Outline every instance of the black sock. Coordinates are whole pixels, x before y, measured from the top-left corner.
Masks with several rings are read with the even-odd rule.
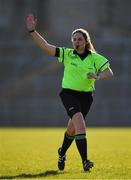
[[[61,154],[64,155],[65,155],[66,152],[68,148],[69,148],[72,143],[74,139],[74,136],[70,136],[66,133],[68,132],[65,132],[64,137],[63,144],[62,145]]]
[[[87,141],[85,136],[87,135],[85,134],[77,134],[79,135],[75,135],[75,139],[77,147],[83,162],[85,161],[83,160],[87,160]]]

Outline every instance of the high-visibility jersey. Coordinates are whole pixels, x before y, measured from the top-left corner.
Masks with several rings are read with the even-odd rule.
[[[110,65],[107,59],[101,55],[95,52],[92,52],[87,55],[83,60],[80,58],[78,54],[74,53],[74,49],[66,48],[59,48],[59,56],[58,58],[59,62],[64,63],[64,73],[62,81],[62,88],[70,89],[78,91],[89,92],[90,92],[94,91],[95,87],[95,83],[96,79],[88,79],[87,74],[90,73],[95,73],[97,74],[106,70]]]

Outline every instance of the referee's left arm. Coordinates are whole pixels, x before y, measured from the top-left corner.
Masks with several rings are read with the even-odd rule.
[[[98,77],[97,75],[98,80],[104,80],[108,79],[113,76],[113,72],[109,66],[105,71],[99,73]]]
[[[94,73],[88,73],[88,78],[90,79],[103,80],[109,79],[109,78],[113,76],[113,72],[109,66],[107,69],[102,72],[101,71],[98,75]]]

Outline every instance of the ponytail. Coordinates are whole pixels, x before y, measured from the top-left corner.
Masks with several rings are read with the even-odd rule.
[[[96,51],[91,41],[91,39],[86,45],[87,49],[91,51],[96,52]]]

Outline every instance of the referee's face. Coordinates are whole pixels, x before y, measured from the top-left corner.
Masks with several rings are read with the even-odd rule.
[[[85,49],[86,42],[84,37],[83,34],[78,32],[79,33],[75,33],[72,38],[73,47],[78,53],[82,53],[86,50]]]

